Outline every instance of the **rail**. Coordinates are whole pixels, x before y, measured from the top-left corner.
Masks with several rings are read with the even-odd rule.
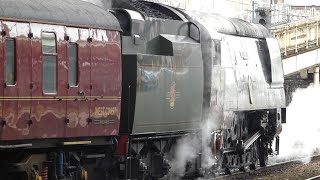
[[[222,179],[220,180],[229,179],[251,179],[252,176],[258,175],[264,172],[271,172],[279,167],[286,165],[295,164],[299,164],[307,159],[311,158],[311,162],[316,161],[318,161],[320,158],[320,154],[316,154],[307,157],[299,158],[287,161],[281,162],[276,163],[268,165],[268,166],[256,169],[257,170],[249,171],[245,172],[241,171],[236,172],[230,175],[221,175],[217,177],[209,177],[205,179],[203,178],[198,178],[198,180],[215,180]],[[317,179],[318,177],[319,176],[315,176],[308,179],[313,180],[312,178]]]
[[[320,175],[319,175],[312,177],[305,180],[311,180],[320,179]]]
[[[281,25],[275,26],[271,29],[272,31],[272,36],[278,39],[279,44],[281,51],[281,53],[284,58],[300,54],[320,48],[319,43],[320,34],[319,30],[320,26],[320,16],[314,17]]]

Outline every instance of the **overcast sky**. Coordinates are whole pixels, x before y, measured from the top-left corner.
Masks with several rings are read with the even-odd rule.
[[[313,5],[320,6],[320,0],[285,0],[285,2],[291,5],[304,5],[308,6]]]

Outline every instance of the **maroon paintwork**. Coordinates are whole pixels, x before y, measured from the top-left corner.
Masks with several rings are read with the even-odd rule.
[[[4,43],[5,39],[6,38],[2,37],[0,39],[0,72],[5,72],[3,71],[4,67],[5,55],[5,48]],[[0,114],[2,118],[3,116],[3,101],[1,98],[0,103]],[[0,97],[3,97],[4,90],[4,86],[1,85],[1,83],[0,84]],[[4,82],[4,73],[2,73],[2,76],[0,76],[0,82],[3,82]],[[3,129],[0,125],[0,133],[2,136],[3,132]],[[6,28],[6,26],[3,26],[2,21],[1,23],[5,30]],[[1,119],[2,123],[5,123],[2,121]]]
[[[74,87],[70,87],[68,91],[68,97],[75,97],[79,96],[79,92],[82,91],[84,96],[78,97],[78,101],[71,101],[73,100],[67,102],[67,117],[69,122],[66,128],[66,137],[79,136],[89,136],[89,126],[88,122],[89,114],[89,109],[90,103],[87,101],[85,101],[85,97],[90,95],[90,68],[91,64],[90,55],[90,45],[87,40],[88,36],[88,30],[85,35],[84,31],[79,31],[79,36],[81,38],[77,41],[78,45],[78,55],[79,69],[81,69],[79,72],[79,78],[80,80],[78,86]]]
[[[16,56],[16,71],[23,76],[16,76],[16,85],[7,85],[3,86],[3,97],[17,98],[18,97],[27,97],[31,96],[31,92],[29,86],[30,81],[31,83],[31,71],[30,73],[31,64],[32,63],[28,62],[31,56],[31,52],[24,49],[30,49],[31,45],[29,39],[24,36],[20,35],[24,33],[28,33],[26,28],[26,24],[19,24],[11,23],[6,25],[6,35],[11,38],[15,38]],[[7,139],[11,140],[15,137],[22,135],[28,135],[29,129],[28,122],[30,114],[30,101],[25,99],[20,101],[8,99],[9,100],[3,100],[3,105],[2,118],[6,121],[6,125],[3,128],[2,139]],[[5,65],[3,64],[1,71],[5,79]],[[5,50],[3,56],[5,63]],[[3,37],[4,40],[7,37]],[[1,81],[4,83],[5,80]]]
[[[73,137],[103,136],[118,135],[120,118],[121,84],[121,53],[120,34],[118,31],[98,29],[76,28],[32,23],[2,22],[6,35],[1,37],[0,46],[0,83],[5,82],[5,46],[4,42],[6,37],[15,38],[16,46],[16,62],[17,80],[15,86],[0,86],[0,112],[6,123],[4,126],[0,126],[0,140],[4,141],[13,140]],[[57,94],[44,94],[42,87],[42,54],[41,31],[55,32],[57,40]],[[79,69],[78,74],[79,82],[77,86],[71,88],[68,84],[68,42],[65,37],[69,37],[70,41],[78,44],[78,65]],[[27,37],[31,30],[33,37],[31,38]]]

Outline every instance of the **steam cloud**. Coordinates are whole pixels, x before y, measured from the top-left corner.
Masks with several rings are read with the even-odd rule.
[[[180,177],[184,176],[185,172],[185,168],[190,160],[191,163],[195,160],[199,153],[202,153],[202,158],[201,156],[202,162],[201,161],[203,169],[204,168],[208,168],[212,166],[215,162],[215,160],[213,156],[212,157],[211,144],[211,135],[212,131],[216,128],[213,118],[208,118],[201,126],[200,138],[198,135],[189,135],[179,140],[176,146],[176,148],[174,154],[174,158],[171,162],[171,176],[172,174],[176,177]],[[172,176],[171,179],[173,179]]]
[[[311,155],[320,148],[320,142],[318,138],[320,137],[320,127],[319,108],[318,104],[320,101],[320,87],[313,87],[313,85],[305,89],[299,89],[293,93],[293,97],[292,101],[287,108],[287,123],[283,125],[283,131],[280,135],[280,154],[278,159],[283,160],[293,159],[299,157],[307,157]],[[308,163],[310,161],[310,157],[305,159],[304,163]]]
[[[175,153],[175,157],[171,163],[171,165],[172,169],[170,170],[174,175],[179,176],[183,176],[185,172],[185,168],[189,160],[190,161],[191,161],[195,159],[199,151],[199,141],[198,137],[191,135],[184,138],[180,139],[177,145]]]
[[[250,6],[248,6],[244,4],[240,4],[233,2],[224,0],[220,0],[218,1],[214,1],[214,7],[213,12],[217,13],[225,17],[231,17],[244,19],[247,18],[242,16],[245,16],[247,14],[246,10],[250,10]]]
[[[211,0],[147,0],[147,1],[165,4],[170,6],[179,8],[184,9],[190,11],[195,11],[211,13],[216,13],[220,14],[225,17],[235,17],[243,19],[247,19],[247,16],[246,18],[248,12],[251,8],[251,4],[232,2],[234,1],[221,0],[217,1]]]

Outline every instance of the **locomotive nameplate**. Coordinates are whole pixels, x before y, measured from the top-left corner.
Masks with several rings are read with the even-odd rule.
[[[113,117],[117,116],[118,112],[119,112],[117,107],[113,107],[97,106],[99,107],[95,107],[94,116],[96,117],[98,117],[93,119],[93,124],[98,125],[109,125],[114,124],[116,120],[113,118],[111,117],[110,119],[110,116],[114,116]]]
[[[96,116],[105,117],[115,115],[117,115],[118,111],[119,112],[117,107],[106,107],[102,106],[100,107],[95,107],[94,115]]]

